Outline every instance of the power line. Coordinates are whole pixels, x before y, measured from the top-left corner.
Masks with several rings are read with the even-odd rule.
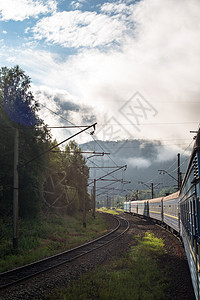
[[[157,145],[151,144],[153,145],[145,145],[145,148],[150,147],[154,147],[152,148],[156,147],[160,147],[171,146],[182,146],[182,144],[165,144]],[[140,147],[141,146],[135,147],[129,146],[125,147],[127,146],[121,146],[120,149],[122,148],[125,149],[144,149]]]
[[[69,121],[69,120],[62,116],[58,113],[52,110],[43,104],[41,104],[43,107],[47,109],[54,114],[58,116],[62,119],[66,121],[72,125],[76,125],[75,124]],[[102,152],[106,152],[102,146],[97,142],[93,136],[92,137],[94,141],[95,142],[96,142],[99,147],[104,151]],[[113,159],[109,156],[108,156],[111,160],[117,167],[117,165]]]
[[[97,142],[97,139],[96,141],[93,135],[92,138],[97,145],[104,151],[105,151],[103,147]],[[117,164],[108,154],[109,159],[117,166]]]
[[[83,129],[79,132],[75,134],[70,137],[69,137],[63,141],[53,146],[49,149],[44,151],[38,155],[33,158],[22,165],[19,166],[19,168],[21,168],[25,166],[30,163],[36,159],[40,157],[48,152],[49,152],[59,146],[67,141],[72,138],[92,127],[96,127],[94,126],[98,123],[95,123],[89,126],[84,129]]]
[[[144,126],[149,125],[147,126],[153,125],[151,126],[160,125],[177,125],[192,124],[199,124],[199,121],[194,122],[194,121],[190,122],[172,122],[164,123],[166,122],[154,123],[141,123],[138,125],[142,126]],[[126,126],[132,126],[132,124],[130,123],[104,123],[105,124],[100,124],[98,125],[104,126],[108,125],[117,126],[121,125]]]
[[[89,161],[97,167],[99,167],[95,162],[91,161]],[[102,171],[106,174],[107,174],[109,173],[103,170]],[[117,179],[115,176],[111,175],[111,177],[114,177],[112,178]],[[89,168],[90,168],[90,167],[89,166]]]
[[[184,154],[191,145],[193,143],[193,139],[190,143],[181,154],[182,156]],[[177,161],[176,159],[171,165],[171,166],[168,167],[166,171],[169,171],[174,165],[175,163],[176,165]],[[159,175],[148,181],[147,184],[151,182],[152,181],[153,181],[159,177],[160,175],[159,173]],[[185,161],[180,165],[183,165],[188,159],[189,158],[185,159]],[[172,172],[171,170],[172,173],[176,171],[178,168],[174,169]]]
[[[182,156],[184,154],[191,145],[193,143],[193,139],[190,143],[184,150],[181,154]],[[177,163],[177,160],[176,160],[172,163],[171,167],[170,165],[166,171],[169,171],[173,166],[173,165]]]
[[[43,107],[47,109],[54,114],[58,116],[62,119],[66,121],[72,125],[73,125],[77,126],[75,124],[69,121],[69,120],[62,116],[58,113],[54,111],[46,106],[40,103]],[[95,142],[99,145],[99,146],[103,151],[104,153],[105,151],[102,146],[98,144],[100,143],[97,143],[97,140],[96,142],[94,138],[92,135],[92,137],[94,141]],[[113,161],[116,165],[117,167],[117,164]]]

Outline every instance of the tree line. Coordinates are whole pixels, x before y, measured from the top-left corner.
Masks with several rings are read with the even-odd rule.
[[[80,149],[75,141],[68,142],[63,151],[57,147],[43,155],[40,154],[57,145],[57,141],[52,139],[52,135],[47,125],[39,116],[39,105],[35,102],[34,97],[30,89],[31,79],[18,65],[12,68],[2,67],[0,70],[0,216],[12,216],[13,178],[13,166],[15,129],[17,128],[19,132],[19,162],[18,166],[19,180],[19,215],[24,218],[35,217],[41,210],[44,205],[54,208],[59,208],[63,209],[70,214],[82,210],[83,204],[83,197],[85,197],[86,207],[89,208],[90,200],[87,189],[89,174],[89,169],[86,165],[86,161],[82,154]]]

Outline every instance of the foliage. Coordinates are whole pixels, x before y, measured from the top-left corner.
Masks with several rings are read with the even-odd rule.
[[[89,169],[86,164],[86,160],[81,153],[81,147],[80,149],[75,141],[70,141],[68,145],[65,148],[65,153],[63,157],[63,163],[64,169],[66,173],[66,177],[67,185],[74,187],[77,190],[78,194],[78,198],[76,204],[75,202],[71,204],[70,210],[78,210],[82,210],[83,206],[83,198],[85,197],[86,204],[86,208],[89,209],[90,207],[90,199],[87,190],[89,174]]]
[[[60,204],[64,204],[69,213],[74,213],[81,210],[83,206],[83,198],[85,197],[87,210],[90,206],[90,199],[87,193],[87,187],[89,175],[89,170],[86,165],[86,161],[82,155],[75,141],[71,141],[66,147],[64,155],[58,146],[44,155],[40,154],[57,145],[57,140],[52,141],[50,133],[43,121],[39,119],[38,114],[39,108],[30,90],[30,78],[17,66],[11,68],[4,67],[0,69],[0,136],[1,134],[0,146],[0,215],[4,216],[12,214],[12,196],[13,174],[14,139],[16,127],[19,131],[19,164],[18,168],[19,176],[19,213],[22,218],[36,217],[40,210],[42,205],[44,183],[48,193],[48,189],[49,181],[53,185],[52,189],[57,188],[57,195],[60,193],[62,197],[52,196],[48,204],[55,203],[59,197]],[[56,192],[53,189],[52,194]]]
[[[33,96],[30,90],[30,78],[18,66],[11,68],[4,67],[0,69],[0,133],[1,137],[0,144],[0,178],[1,182],[0,195],[0,215],[11,215],[12,205],[13,159],[14,153],[14,144],[15,128],[19,129],[19,164],[18,169],[20,181],[19,185],[19,212],[22,217],[35,217],[40,208],[40,199],[41,183],[44,173],[45,166],[47,162],[45,157],[39,158],[33,161],[29,164],[25,164],[48,148],[50,138],[50,134],[47,128],[37,115],[38,109]]]
[[[159,193],[155,196],[160,197],[165,196],[173,193],[177,191],[177,188],[173,187],[168,187],[170,188],[165,188],[159,191]]]
[[[82,222],[82,214],[78,214],[74,217],[53,213],[47,213],[39,215],[36,219],[26,220],[20,220],[19,233],[19,248],[17,252],[12,250],[11,239],[12,241],[12,228],[11,219],[0,219],[0,254],[1,252],[0,261],[0,272],[22,265],[29,263],[54,254],[74,247],[83,243],[88,240],[92,240],[98,236],[105,234],[107,228],[107,224],[101,215],[97,214],[95,220],[90,212],[87,215],[87,227],[84,229]]]
[[[152,233],[147,232],[143,238],[139,237],[136,237],[138,244],[132,247],[130,252],[122,257],[121,259],[114,259],[113,262],[108,265],[99,268],[88,274],[82,276],[78,282],[70,282],[68,289],[56,290],[54,294],[47,296],[47,300],[62,300],[66,299],[71,300],[75,299],[80,300],[98,299],[102,300],[107,299],[112,299],[119,300],[123,299],[128,300],[157,300],[165,299],[165,292],[170,280],[169,279],[167,269],[161,269],[158,264],[162,259],[165,254],[163,241],[161,239],[157,239]]]
[[[49,153],[49,164],[48,173],[44,185],[44,197],[49,206],[53,208],[58,208],[63,209],[70,214],[74,214],[79,211],[83,211],[83,201],[85,197],[86,209],[88,210],[90,207],[90,198],[87,192],[88,181],[89,175],[89,169],[86,165],[86,161],[81,152],[81,148],[79,148],[76,142],[72,140],[66,146],[64,151],[62,151],[57,147]],[[57,144],[56,139],[51,143],[51,147],[56,146]]]

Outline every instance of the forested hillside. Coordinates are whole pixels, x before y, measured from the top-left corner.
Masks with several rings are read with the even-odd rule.
[[[139,190],[148,190],[148,187],[140,183],[143,182],[148,184],[150,188],[151,183],[155,183],[155,191],[154,189],[155,196],[160,194],[163,189],[167,189],[166,192],[174,192],[177,188],[177,154],[180,150],[181,155],[181,168],[182,178],[183,178],[189,157],[186,153],[182,154],[181,148],[172,148],[172,145],[168,146],[163,145],[160,141],[136,140],[108,141],[94,141],[80,145],[83,150],[98,151],[102,151],[102,149],[113,154],[112,157],[118,166],[121,166],[127,163],[127,169],[125,175],[125,180],[131,181],[131,183],[126,185],[124,194],[129,194],[133,191]],[[113,165],[113,163],[106,154],[104,157],[95,158],[94,162],[100,166],[108,166]],[[92,172],[96,172],[96,177],[98,178],[104,174],[102,170],[91,169],[91,176],[93,175]],[[166,173],[157,170],[167,170],[174,178],[174,179]],[[92,161],[89,166],[94,166]],[[141,197],[145,197],[143,193]],[[176,141],[172,142],[176,144]]]

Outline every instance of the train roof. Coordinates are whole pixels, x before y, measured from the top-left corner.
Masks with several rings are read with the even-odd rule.
[[[174,193],[167,196],[163,197],[163,201],[168,201],[174,199],[179,198],[180,191],[178,191]]]
[[[167,196],[160,197],[156,198],[150,199],[131,201],[132,203],[136,202],[137,203],[143,203],[148,201],[152,203],[160,202],[161,200],[166,201],[168,201],[174,199],[179,198],[180,191],[176,192]]]

